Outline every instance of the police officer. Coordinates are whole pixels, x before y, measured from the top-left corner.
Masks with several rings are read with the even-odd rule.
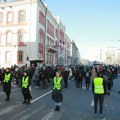
[[[7,98],[6,97],[5,101],[9,101],[10,99],[11,87],[12,75],[9,68],[6,68],[5,73],[3,79],[3,90],[6,94]]]
[[[103,116],[103,110],[104,96],[106,93],[106,86],[105,82],[101,76],[99,72],[97,73],[97,77],[94,78],[92,84],[92,89],[94,96],[94,114],[97,115],[97,111],[98,101],[100,106],[99,109],[100,107],[99,113],[100,111],[100,116]]]
[[[21,85],[22,89],[22,93],[24,97],[24,99],[23,104],[27,103],[28,105],[30,103],[30,99],[32,99],[30,92],[30,89],[29,88],[31,84],[31,82],[29,78],[28,74],[25,70],[24,73],[24,74],[22,78]]]
[[[56,72],[56,76],[54,77],[53,86],[52,98],[55,102],[56,107],[55,110],[56,111],[60,111],[61,103],[63,100],[62,90],[63,88],[63,80],[61,76],[61,73],[60,72]]]

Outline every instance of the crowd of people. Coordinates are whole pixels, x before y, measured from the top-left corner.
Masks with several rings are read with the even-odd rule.
[[[68,89],[68,81],[70,80],[74,80],[75,82],[75,87],[78,88],[82,89],[83,87],[83,83],[85,83],[85,86],[88,91],[90,88],[90,84],[92,84],[92,90],[94,95],[95,93],[95,85],[98,85],[98,82],[92,82],[97,80],[94,78],[100,78],[104,79],[103,86],[102,85],[98,87],[104,86],[104,94],[110,95],[110,91],[113,86],[113,80],[116,78],[119,71],[119,67],[118,66],[114,66],[108,65],[110,66],[102,65],[84,66],[85,65],[67,66],[48,66],[44,65],[41,67],[36,66],[33,64],[29,67],[25,66],[21,67],[19,67],[15,65],[10,68],[4,68],[0,69],[0,83],[2,87],[3,85],[3,90],[6,94],[7,97],[6,97],[5,101],[9,101],[10,100],[11,86],[11,82],[15,83],[17,86],[22,88],[22,92],[24,99],[23,104],[27,103],[28,104],[29,104],[32,97],[30,93],[30,89],[29,89],[31,85],[36,88],[47,89],[51,87],[51,85],[53,90],[52,99],[55,100],[55,104],[56,106],[55,111],[59,111],[60,110],[61,102],[63,101],[62,90],[64,88]],[[96,115],[97,103],[98,102],[97,100],[95,107],[95,113]],[[102,113],[102,107],[101,109],[101,115]],[[102,101],[101,108],[103,103]],[[96,102],[96,98],[95,96],[95,100]]]

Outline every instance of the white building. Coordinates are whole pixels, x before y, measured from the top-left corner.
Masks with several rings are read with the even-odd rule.
[[[71,52],[71,40],[67,35],[66,33],[65,35],[65,65],[70,65],[71,63],[71,56],[70,58],[71,54],[70,55]]]
[[[28,59],[29,60],[39,60],[48,65],[55,64],[65,64],[65,27],[60,20],[58,16],[58,18],[53,17],[51,13],[48,9],[41,1],[42,0],[20,0],[20,1],[5,3],[4,2],[0,4],[0,15],[0,65],[3,66],[7,66],[16,64],[19,66],[21,66],[29,63]]]
[[[72,41],[71,44],[71,63],[72,65],[76,65],[80,64],[80,54],[78,49],[74,41]]]

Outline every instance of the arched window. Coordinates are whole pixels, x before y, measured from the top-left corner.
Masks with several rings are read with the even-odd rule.
[[[11,45],[12,43],[12,32],[10,31],[8,31],[6,35],[6,43],[7,45]]]
[[[20,10],[19,12],[19,16],[18,19],[19,17],[19,22],[24,22],[25,20],[25,10]]]
[[[6,63],[11,63],[12,53],[9,51],[8,50],[5,54],[5,59]]]
[[[18,58],[18,63],[23,63],[23,51],[18,51],[18,55],[17,60]]]
[[[18,32],[18,44],[23,43],[24,43],[24,31],[22,30]]]
[[[0,12],[0,24],[3,23],[3,14],[4,13]]]
[[[14,18],[14,13],[12,12],[8,12],[7,15],[7,23],[12,23]]]

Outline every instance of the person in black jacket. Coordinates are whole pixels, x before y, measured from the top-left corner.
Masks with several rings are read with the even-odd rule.
[[[97,77],[94,78],[92,82],[92,91],[94,95],[94,114],[97,115],[97,111],[98,101],[100,105],[100,106],[99,109],[100,107],[99,113],[100,111],[100,116],[103,116],[103,110],[104,96],[106,93],[106,83],[102,76],[101,76],[99,72],[97,73]]]
[[[3,90],[6,94],[7,98],[6,97],[5,101],[9,101],[10,99],[11,87],[12,75],[9,68],[6,68],[5,72],[3,76],[4,76],[3,79]]]
[[[91,75],[90,77],[90,71],[88,70],[86,70],[85,82],[86,84],[86,89],[89,89],[90,83],[90,79]]]
[[[68,88],[68,80],[69,72],[67,68],[63,71],[63,77],[65,88]]]
[[[30,99],[32,99],[30,92],[30,88],[29,88],[31,84],[31,82],[27,72],[25,71],[24,70],[24,74],[21,81],[22,93],[24,97],[24,99],[23,104],[27,103],[28,105],[30,103]]]
[[[53,80],[53,84],[52,89],[53,89],[52,96],[52,100],[56,101],[55,102],[55,106],[56,105],[55,111],[60,111],[61,103],[63,100],[62,90],[63,88],[63,77],[62,79],[61,74],[59,70],[58,72],[57,70],[56,75]]]

